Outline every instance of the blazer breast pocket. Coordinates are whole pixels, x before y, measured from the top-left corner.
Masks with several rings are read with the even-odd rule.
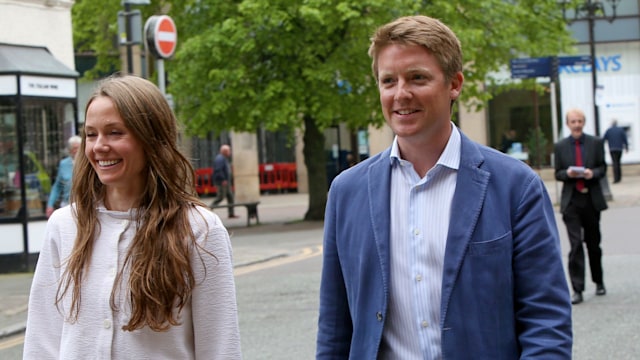
[[[470,242],[468,254],[471,256],[482,256],[495,255],[503,253],[511,253],[513,248],[512,234],[510,231],[497,238],[486,241],[476,242]]]
[[[468,252],[464,259],[460,272],[460,278],[475,289],[474,296],[481,303],[491,304],[497,298],[508,299],[513,289],[512,259],[513,255],[513,247],[512,234],[510,231],[505,234],[497,238],[486,241],[476,242],[469,243]]]

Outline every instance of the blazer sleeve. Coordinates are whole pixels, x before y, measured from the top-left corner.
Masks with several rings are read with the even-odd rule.
[[[514,292],[517,334],[522,359],[570,359],[572,348],[572,332],[571,309],[569,291],[562,264],[558,230],[552,204],[541,180],[535,176],[524,189],[518,205],[513,229],[514,243],[513,256]]]
[[[590,146],[591,147],[590,152],[592,155],[594,160],[592,164],[591,169],[593,173],[593,178],[588,181],[597,182],[606,175],[606,164],[605,159],[604,144],[603,140],[597,137],[593,137]]]
[[[338,192],[335,181],[329,193],[325,215],[323,250],[323,262],[321,278],[320,301],[317,342],[316,359],[345,359],[349,357],[353,330],[352,319],[350,315],[345,284],[339,258],[337,243],[336,205],[335,199]]]

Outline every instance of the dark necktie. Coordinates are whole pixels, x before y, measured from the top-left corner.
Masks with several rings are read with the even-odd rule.
[[[580,142],[576,140],[575,143],[575,158],[576,166],[583,166],[582,156],[581,145],[580,147]],[[581,178],[579,178],[576,183],[576,188],[579,192],[583,192],[585,188],[584,180]]]

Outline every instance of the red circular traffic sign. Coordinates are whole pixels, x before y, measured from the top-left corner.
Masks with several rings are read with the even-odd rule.
[[[169,58],[174,54],[177,43],[177,29],[172,19],[168,16],[164,15],[150,17],[145,26],[146,29],[147,43],[152,53],[158,57],[163,58]]]

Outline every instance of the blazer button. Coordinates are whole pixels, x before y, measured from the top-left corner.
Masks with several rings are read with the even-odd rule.
[[[381,312],[377,312],[376,315],[377,320],[380,322],[382,321],[383,317],[382,318],[382,314]]]

